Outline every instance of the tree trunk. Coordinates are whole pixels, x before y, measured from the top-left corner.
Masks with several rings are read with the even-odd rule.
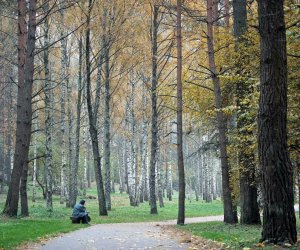
[[[101,170],[101,159],[99,151],[98,138],[98,133],[96,125],[97,123],[97,110],[93,110],[92,106],[91,93],[91,73],[90,50],[90,18],[92,7],[92,0],[89,0],[88,7],[87,23],[86,32],[86,87],[87,93],[86,93],[88,113],[89,119],[89,127],[92,143],[93,155],[94,161],[95,175],[97,187],[98,199],[99,211],[99,215],[108,215],[106,207],[106,204],[104,192],[103,182]],[[97,95],[96,98],[100,98]]]
[[[52,149],[52,111],[51,113],[52,105],[52,86],[50,77],[49,66],[49,48],[48,50],[49,42],[49,20],[47,16],[44,25],[44,46],[45,48],[43,58],[44,62],[45,78],[45,84],[44,88],[45,98],[45,135],[46,139],[45,146],[46,147],[45,154],[45,163],[46,185],[46,205],[47,211],[51,212],[53,211],[52,192],[53,181]],[[49,9],[49,4],[47,0],[44,0],[44,13],[48,13]]]
[[[131,206],[137,206],[139,201],[137,193],[137,162],[136,137],[136,120],[134,111],[135,97],[136,93],[135,92],[135,84],[133,78],[131,81],[130,79],[131,90],[130,97],[127,114],[128,130],[129,130],[130,138],[128,141],[127,165],[128,177],[128,192]]]
[[[28,151],[26,143],[26,138],[28,136],[28,124],[25,122],[29,119],[25,114],[26,109],[23,105],[25,96],[26,90],[25,75],[26,44],[27,25],[26,24],[26,2],[19,0],[18,3],[18,82],[17,117],[17,131],[15,149],[16,154],[14,156],[13,166],[9,188],[7,197],[3,213],[12,216],[17,216],[19,196],[19,189],[20,181],[23,169],[23,165],[26,160],[27,162],[27,156],[18,151],[20,150]],[[25,146],[23,150],[22,144]],[[23,137],[23,133],[26,136],[26,137]],[[31,95],[30,97],[30,103],[31,101]],[[29,148],[29,142],[28,145]]]
[[[67,61],[68,61],[67,54],[67,42],[66,38],[64,38],[65,33],[62,26],[61,28],[60,26],[61,31],[61,35],[62,39],[61,40],[61,102],[61,119],[60,123],[61,129],[60,127],[61,136],[60,134],[61,140],[61,172],[60,179],[61,177],[60,196],[60,204],[64,204],[66,200],[67,192],[67,174],[66,149],[66,124],[65,119],[66,115],[65,106],[65,101],[67,89]],[[61,8],[60,12],[61,18],[61,24],[64,24],[64,11],[63,4],[61,4]]]
[[[72,170],[70,174],[69,200],[69,203],[70,207],[74,207],[76,203],[77,195],[78,183],[77,185],[78,179],[79,158],[80,152],[80,134],[81,118],[82,96],[83,87],[82,86],[82,57],[83,51],[82,36],[80,35],[78,43],[79,57],[78,79],[78,89],[76,111],[77,111],[76,124],[76,130],[75,139],[76,137],[75,146],[75,154],[74,165]],[[84,180],[83,179],[84,185],[84,190],[86,190],[86,157],[85,159]]]
[[[161,174],[162,169],[161,168],[162,164],[161,160],[157,160],[157,165],[156,163],[157,169],[157,187],[158,195],[159,205],[161,208],[164,207],[163,196],[162,178],[162,172]]]
[[[0,193],[1,195],[4,191],[5,173],[5,160],[6,156],[5,151],[5,139],[4,141],[5,135],[5,129],[3,129],[2,132],[2,136],[3,140],[2,141],[2,146],[0,143],[0,183]],[[4,108],[5,98],[1,98],[0,101],[1,101],[1,105],[2,109],[1,110],[1,117],[5,117],[5,110]],[[2,123],[2,127],[5,128],[5,119],[3,119]],[[0,38],[1,40],[1,36]]]
[[[121,147],[118,148],[118,159],[119,165],[118,163],[119,169],[119,178],[120,188],[119,186],[120,193],[126,192],[126,182],[125,180],[126,172],[125,168],[126,164],[124,154],[125,143],[125,139],[120,139],[120,143]]]
[[[207,36],[208,52],[209,66],[212,76],[213,83],[214,87],[215,103],[217,111],[217,123],[219,135],[219,142],[221,163],[222,175],[223,200],[224,204],[224,223],[237,223],[238,220],[237,215],[236,207],[233,203],[230,185],[229,171],[230,171],[229,167],[227,151],[227,140],[226,133],[227,127],[225,118],[222,109],[222,97],[220,85],[219,78],[216,71],[215,58],[214,46],[213,41],[214,41],[213,34],[213,23],[214,21],[213,16],[214,0],[207,0]]]
[[[148,124],[146,115],[147,99],[146,93],[145,82],[143,82],[143,92],[142,96],[143,114],[142,130],[141,147],[141,172],[139,184],[139,196],[140,196],[139,200],[140,202],[144,202],[145,191],[146,181],[145,183],[146,178],[147,166],[147,147],[148,135],[147,126]]]
[[[67,89],[67,93],[68,113],[68,152],[68,165],[66,165],[66,170],[65,168],[66,173],[64,174],[65,178],[65,184],[66,182],[65,189],[65,195],[66,207],[71,207],[70,204],[70,193],[69,188],[71,184],[69,183],[74,182],[75,175],[76,176],[77,176],[77,172],[75,172],[74,163],[75,165],[75,155],[73,155],[73,147],[75,146],[73,140],[72,132],[73,128],[73,122],[74,116],[73,118],[71,106],[73,105],[71,99],[72,101],[72,84],[69,80],[69,78],[67,75],[66,83]],[[68,76],[68,72],[69,64],[67,61],[67,71],[66,73]]]
[[[177,225],[184,225],[185,219],[185,176],[183,156],[183,141],[182,136],[183,138],[182,125],[182,110],[183,106],[182,99],[182,45],[181,22],[182,2],[181,0],[177,0],[177,21],[176,25],[177,45],[177,150],[178,172],[179,191],[178,208],[178,212]]]
[[[29,216],[28,201],[27,188],[28,166],[28,162],[26,162],[23,167],[23,171],[21,179],[20,188],[20,194],[21,200],[20,198],[21,206],[21,216],[25,217]]]
[[[167,197],[169,201],[172,201],[172,172],[171,155],[171,140],[169,139],[170,140],[166,140],[166,143],[164,147],[165,162],[166,172],[165,174],[166,178],[165,182],[166,192]],[[168,128],[166,128],[166,133],[168,130]]]
[[[108,210],[111,210],[111,175],[110,170],[111,166],[110,159],[110,144],[111,140],[110,135],[110,100],[111,96],[110,89],[110,48],[109,35],[109,31],[107,27],[107,23],[109,20],[107,14],[107,6],[106,1],[103,1],[102,26],[102,33],[103,31],[102,40],[102,46],[104,62],[104,123],[103,127],[104,129],[103,154],[103,158],[105,173],[105,189],[106,205]]]
[[[251,140],[254,135],[247,128],[255,122],[254,118],[248,118],[250,112],[249,103],[245,103],[245,98],[249,97],[253,92],[251,85],[245,81],[238,81],[236,90],[237,104],[240,109],[237,114],[237,123],[238,137],[244,142],[239,144],[238,160],[240,172],[240,199],[241,213],[240,224],[260,224],[260,217],[257,199],[257,190],[255,176],[255,158],[254,153],[249,150],[252,143]],[[233,3],[234,29],[234,33],[236,40],[236,49],[239,53],[243,53],[242,49],[245,44],[240,44],[242,40],[242,36],[247,29],[247,15],[246,8],[247,4],[246,0],[240,1],[234,0]]]
[[[204,174],[203,167],[203,155],[200,154],[200,150],[198,153],[198,160],[197,169],[198,167],[197,176],[197,184],[199,192],[199,198],[202,199],[203,199],[203,178]],[[201,143],[200,145],[202,145]],[[201,142],[201,139],[200,140]]]
[[[36,200],[36,187],[37,181],[36,183],[37,171],[37,137],[38,136],[34,135],[33,140],[34,153],[33,154],[34,159],[33,160],[32,180],[32,202],[35,202]],[[38,121],[37,117],[34,126],[35,124],[35,131],[39,130],[38,129]],[[38,114],[37,105],[34,107],[36,108],[37,116],[38,118]]]
[[[283,0],[258,0],[259,18],[260,44],[260,93],[258,123],[258,144],[259,162],[261,170],[262,182],[263,208],[263,218],[262,241],[269,243],[277,243],[288,242],[294,245],[297,241],[296,222],[294,208],[293,177],[293,171],[287,148],[287,66],[286,43],[286,33],[284,15]]]
[[[225,26],[228,27],[229,27],[230,13],[230,9],[229,0],[224,0],[224,4],[225,18]]]
[[[12,150],[13,146],[12,144],[13,140],[12,137],[14,125],[13,118],[14,109],[13,104],[13,85],[11,82],[9,89],[9,94],[10,102],[8,118],[9,125],[8,129],[7,140],[7,160],[5,172],[6,174],[6,182],[7,184],[10,183],[11,179],[11,172],[13,164],[13,152],[12,154],[13,148]]]
[[[298,206],[299,207],[298,211],[299,209],[298,214],[299,219],[300,217],[300,167],[299,160],[296,162],[298,162],[296,168],[297,166],[297,176],[296,176],[298,184]]]
[[[84,114],[83,116],[85,117],[84,124],[83,132],[84,144],[84,160],[83,179],[83,195],[86,196],[87,189],[89,186],[89,179],[90,181],[89,174],[88,158],[89,154],[89,140],[88,131],[87,129],[89,125],[88,120],[88,114],[87,110],[86,105],[87,104],[83,103],[84,107]]]
[[[26,44],[26,34],[27,30],[26,25],[26,2],[19,0],[18,3],[18,25],[19,29],[18,40],[18,86],[17,109],[17,118],[16,139],[14,159],[14,164],[8,194],[3,213],[12,216],[17,216],[18,209],[19,191],[20,180],[23,169],[28,160],[28,155],[31,135],[32,115],[32,107],[31,103],[34,68],[35,30],[36,32],[36,0],[30,0],[29,5],[29,15],[28,30],[27,47]]]
[[[151,132],[151,147],[150,170],[149,180],[150,196],[150,208],[151,206],[150,214],[157,214],[156,193],[155,195],[156,190],[155,183],[156,176],[155,175],[155,169],[157,157],[158,137],[157,139],[158,127],[158,121],[157,98],[157,81],[158,83],[157,74],[157,67],[158,47],[157,43],[158,27],[159,25],[158,20],[159,6],[154,4],[153,11],[152,36],[152,75],[151,98],[152,111]]]
[[[148,149],[146,151],[146,163],[145,178],[145,182],[144,186],[145,184],[144,197],[144,201],[149,201],[150,197],[149,182],[149,164]]]
[[[106,205],[108,210],[111,210],[111,187],[110,160],[110,144],[111,140],[110,135],[110,95],[111,97],[110,88],[110,76],[109,55],[109,50],[108,46],[109,46],[106,42],[105,44],[105,57],[104,55],[105,62],[104,71],[105,81],[104,102],[104,149],[103,156],[105,171],[105,185]]]

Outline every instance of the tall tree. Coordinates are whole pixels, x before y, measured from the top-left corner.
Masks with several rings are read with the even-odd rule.
[[[66,123],[65,119],[66,115],[65,107],[65,103],[67,88],[68,77],[67,74],[67,65],[68,61],[67,48],[67,40],[65,36],[65,28],[63,27],[65,20],[64,14],[65,10],[63,3],[65,1],[61,1],[60,7],[60,11],[61,21],[62,27],[60,27],[61,31],[61,85],[60,83],[61,89],[61,98],[60,102],[61,106],[61,119],[60,123],[61,129],[60,127],[61,135],[61,148],[60,146],[61,154],[61,172],[60,199],[60,203],[63,204],[66,200],[68,195],[67,192],[67,171],[66,148]]]
[[[35,33],[36,31],[36,0],[30,0],[29,5],[29,11],[28,32],[27,34],[26,17],[26,1],[18,0],[18,29],[19,27],[18,36],[18,86],[17,109],[17,120],[16,139],[14,159],[14,164],[8,193],[3,213],[4,213],[10,216],[16,216],[18,211],[19,191],[20,180],[24,167],[26,168],[28,163],[28,155],[31,135],[32,115],[32,105],[31,101],[32,97],[32,91],[34,68]]]
[[[243,224],[260,224],[260,217],[257,199],[257,192],[255,170],[255,159],[254,152],[249,149],[252,144],[253,132],[247,128],[255,122],[253,116],[249,115],[251,107],[248,102],[245,101],[253,91],[252,84],[245,80],[241,80],[237,82],[236,91],[237,105],[239,106],[239,110],[237,113],[237,121],[238,137],[243,141],[239,145],[238,159],[240,172],[240,197],[241,215],[240,222]],[[244,46],[246,45],[242,37],[245,33],[247,29],[247,0],[234,0],[233,2],[234,31],[234,35],[236,39],[236,49],[241,55],[246,64],[250,59],[243,50]],[[243,72],[239,69],[238,75],[243,75]]]
[[[147,158],[148,150],[147,146],[148,136],[147,126],[148,124],[148,120],[146,116],[147,102],[148,101],[146,93],[146,82],[144,78],[143,80],[142,93],[142,101],[143,111],[142,120],[143,118],[141,129],[142,129],[141,142],[141,169],[141,173],[139,183],[139,190],[140,202],[143,202],[146,196],[147,196],[146,191],[147,182],[146,184],[147,165]]]
[[[288,242],[294,245],[297,241],[296,222],[294,208],[293,179],[293,171],[287,148],[287,64],[286,41],[286,30],[285,25],[283,0],[258,0],[260,44],[260,93],[258,123],[258,142],[259,164],[261,169],[262,183],[263,207],[263,218],[262,241],[269,243],[281,243]]]
[[[107,1],[103,1],[102,29],[103,34],[102,39],[104,66],[104,125],[104,141],[103,156],[105,172],[105,191],[106,205],[108,210],[111,210],[111,177],[110,170],[111,166],[110,155],[110,142],[111,144],[110,125],[111,121],[110,114],[110,101],[111,97],[110,84],[110,31],[107,23],[109,19],[107,7]]]
[[[177,46],[177,160],[178,168],[179,188],[178,211],[177,225],[183,225],[185,220],[185,176],[183,156],[183,141],[182,118],[182,111],[183,107],[182,96],[182,28],[181,24],[182,6],[182,0],[177,0],[177,20],[176,24]]]
[[[53,181],[53,174],[52,151],[52,114],[51,110],[52,104],[52,86],[50,77],[49,62],[49,17],[46,15],[44,23],[44,47],[45,49],[43,55],[43,59],[45,75],[44,93],[45,95],[45,135],[46,139],[45,144],[45,163],[46,185],[46,208],[49,212],[53,211],[53,204],[52,197],[53,189],[52,191]],[[43,6],[44,8],[44,13],[48,16],[49,7],[49,0],[44,0]]]
[[[152,115],[151,122],[151,145],[150,168],[149,181],[150,197],[149,201],[150,205],[150,214],[158,214],[157,209],[155,189],[155,170],[157,157],[158,139],[158,120],[157,97],[157,81],[158,83],[157,69],[158,47],[157,42],[158,28],[159,24],[158,20],[159,6],[155,4],[153,7],[152,14],[153,15],[152,20],[152,25],[151,29],[152,31],[151,35],[152,55],[152,73],[151,96]]]
[[[216,117],[219,135],[219,142],[221,163],[222,175],[223,200],[224,204],[224,223],[237,223],[238,220],[237,215],[236,207],[233,203],[231,195],[231,191],[229,173],[229,165],[227,151],[227,139],[226,132],[227,128],[226,123],[226,119],[222,110],[223,106],[222,94],[221,92],[220,81],[217,73],[215,60],[214,39],[214,29],[213,25],[215,21],[216,17],[213,12],[216,3],[212,0],[207,0],[207,39],[208,53],[209,67],[213,83],[214,89],[216,111],[217,113]]]
[[[76,122],[76,132],[75,139],[76,137],[75,146],[75,155],[74,164],[71,164],[72,168],[70,168],[71,170],[70,176],[69,195],[69,203],[70,207],[74,207],[75,203],[76,203],[77,193],[77,182],[78,174],[79,162],[80,144],[80,140],[81,120],[82,98],[83,87],[82,84],[82,61],[83,49],[82,36],[80,33],[80,36],[78,40],[79,59],[78,66],[78,77],[77,100],[76,109],[77,113]],[[86,169],[84,169],[84,186],[85,188],[86,173]],[[86,166],[86,157],[85,159],[85,168]]]
[[[36,187],[37,181],[36,183],[37,171],[37,135],[33,135],[32,142],[34,148],[33,151],[33,158],[32,177],[32,202],[35,202],[36,200]],[[37,106],[38,98],[35,98],[35,101],[34,101],[36,105],[34,106],[36,110],[36,118],[34,124],[34,130],[37,131],[38,129],[39,124],[38,121],[38,113]]]
[[[136,136],[136,115],[134,110],[136,99],[135,97],[136,93],[136,79],[130,76],[128,87],[129,85],[130,91],[129,98],[127,108],[127,115],[126,120],[128,128],[129,134],[129,138],[127,141],[128,144],[127,149],[127,168],[128,192],[131,206],[137,206],[139,201],[137,190],[138,186],[137,185],[137,159]]]
[[[85,49],[86,63],[86,93],[87,105],[89,121],[89,128],[91,137],[93,154],[94,160],[94,165],[98,197],[99,215],[108,215],[107,211],[105,198],[103,182],[101,170],[101,159],[99,149],[98,139],[97,120],[97,109],[93,109],[92,103],[91,78],[91,69],[90,52],[91,48],[90,37],[91,30],[90,29],[90,21],[91,17],[92,5],[93,1],[89,0],[88,5],[88,11],[86,25],[86,45]],[[95,103],[99,103],[99,100],[97,100],[101,95],[96,95]]]

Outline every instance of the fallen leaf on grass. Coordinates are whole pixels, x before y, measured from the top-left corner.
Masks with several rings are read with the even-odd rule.
[[[264,247],[266,245],[263,243],[258,243],[253,246],[257,247]]]

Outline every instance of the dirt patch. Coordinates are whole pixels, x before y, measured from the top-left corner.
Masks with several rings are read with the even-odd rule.
[[[39,248],[37,247],[39,247],[41,243],[25,242],[27,243],[24,243],[17,247],[18,250],[29,250],[27,249],[34,250]]]
[[[193,236],[191,233],[184,230],[180,230],[180,229],[173,225],[162,225],[161,228],[163,233],[166,234],[175,239],[181,243],[189,243],[190,245],[189,249],[192,250],[202,249],[213,250],[219,250],[224,249],[224,244],[219,243],[214,241],[202,238],[197,236]]]

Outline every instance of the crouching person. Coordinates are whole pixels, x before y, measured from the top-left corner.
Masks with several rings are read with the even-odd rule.
[[[75,223],[80,223],[81,220],[83,224],[89,224],[90,219],[86,210],[85,206],[85,200],[81,200],[79,203],[74,206],[72,216],[72,222]]]

